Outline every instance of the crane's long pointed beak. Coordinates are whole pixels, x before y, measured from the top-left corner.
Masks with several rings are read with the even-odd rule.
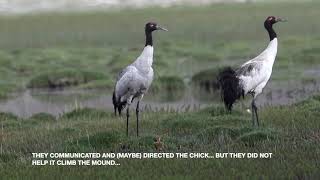
[[[157,30],[169,31],[167,29],[159,26],[158,25]]]
[[[277,18],[277,22],[287,22],[288,20],[284,18]]]

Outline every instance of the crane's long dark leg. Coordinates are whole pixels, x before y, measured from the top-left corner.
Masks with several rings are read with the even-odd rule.
[[[136,109],[136,113],[137,127],[137,136],[139,136],[139,116],[140,108],[139,110],[140,101],[140,99],[137,103]]]
[[[257,122],[257,126],[259,126],[258,115],[257,111],[258,109],[255,103],[255,93],[252,93],[252,99],[253,97],[251,105],[252,107],[252,122],[254,127]]]
[[[126,126],[127,125],[126,127],[126,131],[127,137],[129,133],[128,133],[129,119],[129,104],[127,107],[127,115],[126,113],[127,117],[127,122]]]
[[[258,109],[256,105],[254,100],[253,102],[253,106],[255,113],[256,117],[256,121],[258,128],[259,126],[259,122],[258,115],[258,111],[257,113]]]
[[[252,97],[251,107],[252,117],[252,125],[255,126],[255,116],[254,103],[254,93],[251,93]]]
[[[251,104],[252,116],[252,125],[255,126],[255,113],[253,105],[253,101],[254,101],[253,99]]]

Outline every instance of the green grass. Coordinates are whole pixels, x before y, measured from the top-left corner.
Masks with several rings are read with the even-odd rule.
[[[253,128],[251,124],[251,115],[239,106],[230,114],[219,104],[194,112],[181,113],[163,111],[141,113],[141,137],[135,137],[135,123],[133,114],[130,123],[130,137],[125,137],[125,118],[114,117],[112,113],[94,109],[77,109],[58,118],[43,113],[37,114],[27,119],[22,119],[10,113],[0,113],[0,173],[2,179],[60,179],[64,178],[77,179],[88,177],[92,179],[268,179],[317,179],[320,175],[320,124],[319,117],[320,97],[316,96],[302,102],[289,106],[265,107],[260,111],[261,127]],[[271,81],[280,84],[292,79],[305,83],[317,83],[316,77],[311,77],[304,74],[306,69],[319,67],[320,27],[318,20],[320,3],[316,2],[304,3],[272,3],[220,4],[203,7],[192,7],[152,8],[117,12],[48,13],[8,16],[0,16],[0,98],[8,98],[11,92],[24,90],[29,87],[49,87],[48,83],[60,84],[67,79],[68,84],[80,89],[91,89],[102,88],[111,92],[117,72],[130,63],[140,54],[144,44],[143,27],[146,21],[156,21],[168,28],[170,32],[154,32],[155,56],[154,62],[155,78],[150,91],[159,92],[167,91],[170,99],[183,95],[183,90],[194,83],[215,79],[218,68],[228,65],[236,66],[255,56],[266,47],[268,37],[263,27],[263,21],[267,15],[276,15],[288,18],[290,22],[274,25],[279,37],[279,50]],[[153,139],[158,136],[162,138],[165,152],[273,152],[273,159],[227,159],[149,160],[119,160],[122,166],[112,167],[79,167],[47,166],[37,167],[31,166],[31,152],[156,152]]]
[[[142,112],[140,137],[134,136],[135,130],[135,120],[130,121],[130,137],[125,137],[125,118],[114,117],[112,113],[90,109],[79,109],[64,115],[57,120],[53,120],[45,114],[37,115],[26,120],[20,119],[9,114],[1,114],[2,131],[1,129],[2,149],[0,156],[0,173],[3,179],[15,179],[19,177],[30,178],[79,178],[83,177],[117,179],[148,179],[162,176],[163,179],[196,179],[229,178],[252,179],[263,178],[280,179],[285,178],[294,179],[299,178],[314,179],[319,176],[320,146],[320,125],[319,117],[320,95],[291,106],[267,107],[260,111],[262,125],[258,128],[251,127],[251,115],[240,109],[230,114],[221,106],[212,106],[197,112],[180,113],[162,112]],[[31,152],[158,152],[154,145],[154,139],[157,135],[162,138],[164,152],[269,152],[273,153],[272,159],[179,159],[144,159],[140,160],[128,159],[116,160],[122,165],[115,167],[47,166],[31,166]]]
[[[153,20],[168,28],[170,32],[154,32],[155,55],[154,68],[156,77],[173,76],[185,79],[191,79],[193,75],[205,70],[228,65],[238,65],[255,56],[265,48],[269,39],[263,27],[263,21],[267,15],[275,15],[285,17],[290,20],[286,23],[276,24],[275,28],[279,36],[279,49],[278,58],[275,64],[272,80],[281,82],[285,82],[292,77],[305,79],[304,70],[318,65],[320,40],[318,33],[320,29],[318,21],[320,2],[310,2],[296,3],[278,3],[276,6],[272,3],[220,4],[204,7],[189,7],[153,8],[134,10],[103,12],[46,13],[9,16],[0,16],[0,22],[2,26],[0,30],[0,72],[1,80],[0,97],[6,97],[11,91],[24,90],[33,79],[45,74],[57,71],[62,72],[73,70],[81,72],[94,72],[106,75],[108,79],[92,81],[86,84],[81,83],[79,88],[102,88],[111,89],[118,71],[129,64],[139,55],[144,44],[144,38],[143,27],[146,22]]]

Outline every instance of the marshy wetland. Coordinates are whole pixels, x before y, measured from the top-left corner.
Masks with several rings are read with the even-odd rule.
[[[303,3],[276,3],[219,4],[203,7],[191,7],[149,8],[136,10],[59,13],[48,13],[0,16],[0,110],[1,132],[0,173],[4,179],[24,177],[78,178],[87,175],[91,177],[147,179],[165,174],[164,179],[191,179],[234,178],[245,179],[249,177],[256,179],[287,177],[294,179],[315,179],[320,176],[320,94],[320,24],[318,18],[320,14],[320,2],[305,2]],[[225,111],[217,91],[216,74],[225,66],[237,66],[261,52],[267,45],[268,37],[263,27],[263,21],[269,14],[288,18],[288,22],[274,26],[279,36],[279,45],[278,54],[270,81],[262,94],[257,101],[260,107],[262,127],[253,128],[251,124],[251,114],[246,111],[249,105],[246,101],[237,103],[234,112],[229,113]],[[154,33],[155,52],[154,63],[155,79],[148,94],[144,98],[141,121],[141,137],[134,137],[134,121],[130,121],[130,137],[125,136],[125,118],[114,117],[111,98],[115,78],[120,69],[129,64],[140,54],[144,44],[143,25],[150,20],[155,21],[170,30],[168,33]],[[155,152],[154,138],[161,135],[165,152],[273,152],[274,158],[266,160],[257,159],[163,160],[121,160],[119,167],[31,167],[31,152]]]

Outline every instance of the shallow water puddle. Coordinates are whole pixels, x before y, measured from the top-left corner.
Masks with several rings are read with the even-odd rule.
[[[0,111],[5,112],[10,112],[20,117],[26,118],[38,113],[48,113],[57,116],[75,109],[84,107],[93,108],[109,111],[113,111],[112,98],[111,92],[99,90],[71,90],[73,89],[57,90],[37,89],[35,90],[28,90],[22,93],[17,94],[13,94],[13,98],[1,101],[0,102]],[[141,104],[141,108],[146,111],[177,111],[181,112],[198,110],[212,104],[220,103],[219,100],[219,93],[203,93],[193,92],[191,88],[188,88],[180,99],[173,100],[167,99],[161,99],[162,95],[159,99],[159,94],[148,93],[143,100]],[[293,82],[282,85],[279,87],[274,83],[270,82],[265,89],[263,94],[259,96],[257,103],[259,106],[280,105],[292,104],[293,103],[307,98],[320,91],[320,82],[316,82],[305,84],[298,84]],[[245,106],[244,108],[249,108],[250,103],[244,102],[238,104]],[[135,109],[135,102],[131,107],[132,111]]]
[[[35,114],[43,112],[58,116],[66,112],[72,111],[77,108],[84,108],[84,107],[100,109],[109,111],[113,111],[112,95],[100,90],[49,90],[40,89],[36,90],[28,90],[22,93],[13,95],[16,97],[4,101],[0,101],[0,110],[3,112],[10,112],[20,117],[29,117]],[[185,96],[178,100],[172,101],[160,101],[155,97],[151,94],[147,94],[143,100],[140,107],[143,109],[150,111],[157,111],[161,110],[170,111],[187,111],[201,108],[201,107],[207,105],[205,104],[200,105],[200,102],[195,99],[191,97]],[[135,110],[135,103],[133,103],[130,109]]]

